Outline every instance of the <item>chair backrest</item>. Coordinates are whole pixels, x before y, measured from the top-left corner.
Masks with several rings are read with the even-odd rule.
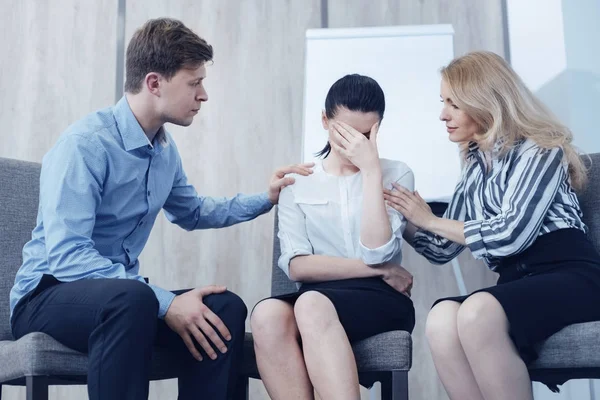
[[[16,273],[22,263],[22,250],[24,245],[31,237],[32,230],[35,226],[39,199],[39,185],[40,165],[36,163],[0,158],[0,340],[12,340],[9,317],[10,313],[9,302],[10,291],[14,283]]]
[[[278,266],[278,260],[281,254],[280,243],[277,233],[278,233],[278,222],[277,209],[275,209],[274,228],[273,254],[272,269],[271,295],[275,296],[294,292],[297,290],[296,286]]]
[[[583,219],[589,229],[588,237],[600,253],[600,153],[589,154],[592,163],[588,172],[588,184],[584,191],[579,196],[578,195],[583,214]],[[584,160],[588,166],[589,162],[585,157]]]

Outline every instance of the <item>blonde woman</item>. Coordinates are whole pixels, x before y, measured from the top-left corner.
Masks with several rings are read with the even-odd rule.
[[[445,124],[451,141],[461,144],[464,158],[463,173],[444,217],[437,218],[418,194],[399,187],[392,191],[384,190],[385,200],[407,218],[414,248],[432,262],[442,264],[452,260],[467,246],[477,259],[483,259],[491,269],[499,273],[498,284],[466,296],[440,299],[435,303],[427,318],[426,333],[436,367],[445,388],[452,400],[532,399],[532,390],[527,365],[538,357],[534,345],[569,324],[600,319],[600,257],[588,240],[575,190],[583,188],[586,180],[585,168],[571,144],[571,132],[553,117],[500,56],[487,52],[475,52],[456,59],[442,70],[441,94],[443,107],[440,118]]]

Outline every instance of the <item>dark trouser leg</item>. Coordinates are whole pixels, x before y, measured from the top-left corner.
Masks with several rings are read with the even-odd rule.
[[[205,304],[221,319],[228,328],[233,338],[229,342],[225,341],[229,350],[223,354],[215,348],[218,358],[212,361],[201,348],[198,344],[204,361],[198,361],[194,359],[178,334],[173,331],[161,320],[158,324],[156,346],[163,347],[178,353],[182,362],[181,373],[179,377],[179,400],[201,399],[224,400],[232,398],[235,387],[242,356],[245,330],[245,321],[247,314],[247,308],[241,299],[232,292],[209,295],[203,299]],[[179,291],[175,294],[181,294],[187,291]]]
[[[54,278],[46,276],[32,297],[18,305],[13,318],[13,334],[18,338],[32,332],[44,332],[70,348],[89,354],[88,391],[90,400],[148,400],[148,379],[152,348],[155,339],[158,303],[153,291],[146,285],[138,281],[123,279],[93,279],[64,283],[51,284],[43,290],[39,290],[43,285]]]

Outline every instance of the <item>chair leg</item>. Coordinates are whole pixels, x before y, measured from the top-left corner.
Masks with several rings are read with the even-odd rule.
[[[249,377],[245,376],[240,376],[237,381],[233,398],[233,400],[249,400]]]
[[[45,376],[26,376],[26,400],[48,400],[48,378]]]
[[[408,371],[394,370],[390,373],[386,379],[382,379],[381,384],[381,400],[408,400],[409,396],[408,389]]]

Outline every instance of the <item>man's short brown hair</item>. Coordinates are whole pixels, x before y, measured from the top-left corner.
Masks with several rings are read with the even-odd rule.
[[[125,91],[133,94],[140,93],[145,76],[150,72],[158,72],[167,79],[172,78],[181,68],[189,68],[194,69],[211,60],[213,56],[213,47],[178,20],[167,18],[159,18],[148,21],[135,32],[128,46],[126,54],[126,76]]]

